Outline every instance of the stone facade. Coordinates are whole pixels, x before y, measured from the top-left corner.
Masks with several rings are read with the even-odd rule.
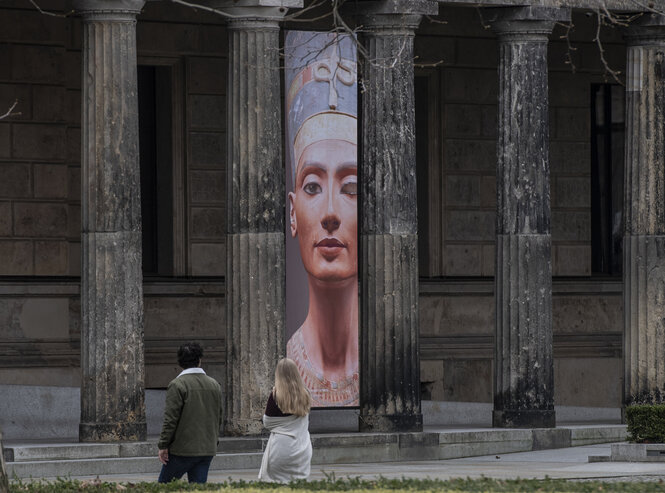
[[[81,323],[82,195],[82,101],[83,23],[79,17],[46,17],[24,2],[8,1],[0,9],[0,111],[17,99],[16,114],[0,122],[0,384],[80,386]],[[416,103],[426,96],[426,163],[416,171],[427,198],[417,214],[421,258],[416,312],[422,397],[437,400],[492,402],[495,317],[493,278],[496,270],[497,160],[499,77],[499,42],[488,26],[490,14],[452,1],[439,5],[439,15],[424,17],[412,38],[416,79],[427,92],[415,92]],[[171,268],[168,275],[143,279],[145,387],[162,389],[177,372],[173,354],[180,342],[195,338],[204,344],[207,368],[220,382],[226,382],[227,319],[226,300],[228,218],[231,212],[227,194],[228,106],[229,31],[225,17],[164,2],[147,2],[136,22],[136,50],[139,66],[166,67],[171,75],[172,136]],[[571,31],[558,24],[549,38],[548,53],[552,296],[552,344],[555,405],[618,407],[622,405],[623,312],[621,279],[592,271],[593,248],[592,86],[610,83],[595,44],[596,18],[573,9]],[[609,67],[625,73],[628,45],[619,27],[603,27],[601,38]],[[285,21],[283,29],[328,29],[325,20],[306,25]],[[40,6],[63,14],[68,9],[65,0],[52,0]],[[585,8],[581,0],[538,2],[558,7]],[[507,6],[516,2],[491,0],[490,5]],[[403,1],[389,2],[399,14]],[[616,0],[616,10],[627,6]],[[274,208],[284,207],[279,198]]]

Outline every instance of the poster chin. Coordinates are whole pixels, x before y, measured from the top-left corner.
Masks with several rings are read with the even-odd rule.
[[[287,203],[286,284],[286,355],[295,361],[305,384],[311,393],[314,407],[358,406],[359,389],[358,326],[359,303],[358,299],[357,168],[357,53],[355,40],[351,35],[298,31],[287,31],[285,36],[286,140]]]

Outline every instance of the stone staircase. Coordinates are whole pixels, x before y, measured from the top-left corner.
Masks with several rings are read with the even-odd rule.
[[[624,441],[626,437],[626,425],[607,424],[603,425],[573,425],[547,429],[431,428],[421,433],[356,433],[312,434],[313,453],[312,464],[370,463],[400,461],[436,460],[557,448]],[[10,477],[25,478],[46,478],[125,474],[159,473],[161,466],[156,456],[157,452],[156,439],[145,442],[115,444],[47,443],[6,443],[4,452]],[[236,438],[224,437],[220,439],[219,451],[211,466],[211,470],[229,470],[258,469],[267,437],[247,437]]]

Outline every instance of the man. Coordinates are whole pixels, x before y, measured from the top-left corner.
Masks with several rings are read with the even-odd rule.
[[[212,378],[207,376],[201,367],[202,349],[198,343],[187,343],[180,347],[177,354],[178,363],[183,370],[168,386],[162,431],[158,442],[159,458],[163,465],[158,482],[165,483],[180,478],[187,472],[189,483],[206,483],[210,462],[216,453],[220,428],[222,423],[222,396],[220,384]]]

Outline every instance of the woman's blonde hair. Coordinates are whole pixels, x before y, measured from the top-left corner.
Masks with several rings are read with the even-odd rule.
[[[288,358],[283,358],[278,363],[275,372],[275,380],[274,397],[277,404],[281,411],[286,414],[293,414],[299,416],[304,416],[309,413],[311,406],[311,397],[309,392],[304,385],[297,367],[294,361]]]

